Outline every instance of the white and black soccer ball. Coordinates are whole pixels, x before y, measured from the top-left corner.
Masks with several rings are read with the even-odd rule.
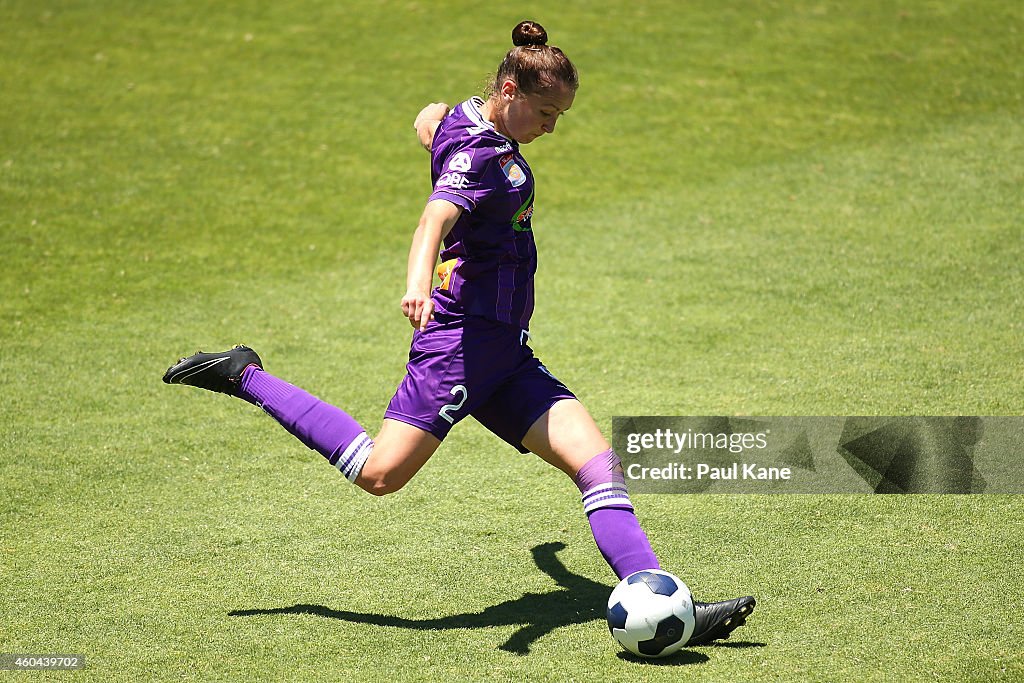
[[[678,651],[687,643],[695,629],[695,610],[692,595],[688,587],[677,577],[670,573],[660,570],[651,569],[636,572],[624,578],[611,593],[608,603],[607,620],[611,634],[622,647],[638,656],[651,658],[667,656]]]

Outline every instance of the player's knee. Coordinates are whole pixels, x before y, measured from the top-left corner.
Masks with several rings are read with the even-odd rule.
[[[394,482],[383,480],[375,480],[368,482],[356,482],[359,486],[372,495],[380,497],[386,495],[396,492],[402,488],[406,482]]]
[[[369,461],[355,482],[360,488],[375,496],[383,496],[396,492],[405,486],[409,479],[394,471],[370,467]]]

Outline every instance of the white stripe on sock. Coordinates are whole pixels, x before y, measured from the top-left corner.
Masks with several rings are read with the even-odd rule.
[[[627,489],[624,484],[614,482],[599,485],[587,490],[582,496],[582,501],[585,513],[589,513],[597,509],[614,506],[627,507],[632,510],[633,506],[629,498]]]
[[[354,483],[362,469],[373,447],[373,442],[364,432],[359,435],[349,446],[338,460],[336,466],[346,477],[349,481]]]
[[[336,461],[335,465],[340,471],[345,472],[346,467],[353,455],[360,447],[367,438],[366,432],[362,432],[354,438]]]

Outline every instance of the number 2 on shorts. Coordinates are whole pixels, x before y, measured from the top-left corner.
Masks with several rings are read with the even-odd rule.
[[[464,404],[468,396],[468,391],[464,385],[456,385],[449,391],[452,396],[460,395],[461,397],[454,403],[444,405],[438,412],[439,416],[446,420],[453,425],[455,420],[450,414],[459,410]]]

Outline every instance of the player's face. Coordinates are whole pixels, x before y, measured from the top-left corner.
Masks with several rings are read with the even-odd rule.
[[[564,85],[555,86],[533,94],[526,94],[518,90],[511,81],[507,81],[501,92],[506,96],[507,105],[504,118],[504,127],[507,135],[521,144],[528,144],[542,135],[554,132],[558,117],[570,108],[575,96],[575,91]]]

